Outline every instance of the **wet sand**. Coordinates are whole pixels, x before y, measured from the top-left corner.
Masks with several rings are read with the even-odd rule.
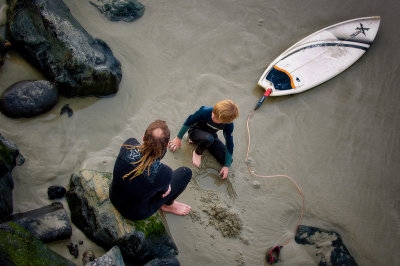
[[[246,118],[264,91],[257,87],[257,81],[267,65],[284,50],[302,38],[324,27],[353,18],[375,15],[382,16],[381,26],[374,43],[364,56],[345,72],[312,90],[296,95],[268,99],[250,122],[252,143],[249,161],[257,172],[264,175],[285,174],[295,179],[304,192],[306,209],[303,224],[338,232],[358,265],[398,265],[397,249],[400,238],[400,182],[397,177],[400,170],[400,112],[398,83],[400,38],[397,33],[399,2],[394,0],[376,1],[323,1],[312,0],[288,1],[235,0],[205,1],[140,1],[147,7],[143,17],[132,23],[110,22],[87,1],[65,0],[71,12],[90,34],[105,41],[122,64],[123,77],[118,94],[108,98],[62,98],[52,111],[36,118],[12,120],[0,114],[1,134],[17,144],[27,161],[13,170],[14,185],[14,212],[22,212],[48,205],[47,188],[52,185],[68,185],[72,172],[85,168],[111,172],[120,144],[128,137],[141,137],[148,124],[155,119],[166,120],[175,136],[187,116],[202,105],[211,106],[218,100],[229,98],[238,104],[241,114],[235,123],[234,139],[235,148],[229,182],[222,182],[217,175],[221,167],[206,153],[201,169],[195,169],[190,162],[193,148],[185,139],[182,149],[175,153],[168,152],[163,162],[174,168],[184,165],[193,168],[194,178],[179,200],[192,206],[193,213],[185,218],[166,214],[170,230],[180,252],[178,257],[182,265],[263,265],[265,252],[271,246],[292,238],[301,207],[301,199],[292,183],[283,178],[269,179],[255,178],[248,173],[245,159],[247,148]],[[10,52],[0,72],[0,92],[19,80],[45,78],[14,51]],[[292,240],[281,252],[281,265],[318,265],[319,260],[312,247],[298,245]],[[86,238],[74,227],[72,240],[51,243],[50,247],[72,260],[65,245],[72,241],[85,240],[80,253],[89,248],[95,251],[96,257],[105,252]],[[75,112],[71,118],[58,115],[66,102]],[[81,258],[73,261],[81,264]]]

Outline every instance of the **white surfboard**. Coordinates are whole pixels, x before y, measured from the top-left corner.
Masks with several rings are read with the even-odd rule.
[[[327,27],[312,34],[301,40],[292,46],[275,59],[265,70],[258,83],[263,88],[272,90],[270,96],[277,96],[298,93],[314,87],[326,81],[339,74],[349,67],[361,57],[370,46],[376,36],[380,22],[380,16],[374,16],[349,20]]]

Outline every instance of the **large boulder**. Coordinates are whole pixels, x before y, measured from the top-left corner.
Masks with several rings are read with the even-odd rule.
[[[49,111],[58,103],[58,90],[54,83],[46,80],[36,80],[34,81],[21,81],[12,85],[5,90],[0,98],[0,111],[6,116],[14,118],[20,118],[24,117],[27,118],[34,117]]]
[[[315,255],[319,257],[320,261],[319,265],[322,266],[330,265],[335,266],[339,266],[343,265],[350,266],[356,266],[357,264],[353,258],[344,244],[339,234],[335,232],[313,227],[303,225],[299,225],[295,238],[296,243],[306,245],[311,245],[315,246]]]
[[[133,221],[124,218],[113,206],[109,198],[109,189],[112,178],[112,174],[90,170],[82,170],[71,175],[69,190],[66,197],[71,213],[71,220],[78,228],[84,232],[86,236],[102,247],[107,250],[116,245],[120,248],[122,254],[125,262],[135,265],[142,265],[151,260],[156,258],[173,257],[177,255],[177,248],[164,226],[162,219],[158,213],[145,220]]]
[[[7,34],[12,44],[16,48],[50,80],[55,82],[61,93],[66,96],[85,96],[90,95],[103,96],[116,93],[122,76],[121,64],[113,55],[112,51],[104,41],[92,37],[71,14],[69,9],[62,0],[8,0],[9,9],[7,15]]]
[[[113,21],[121,21],[130,22],[139,18],[144,14],[145,8],[141,3],[136,0],[94,0],[89,2],[94,6],[110,20]]]
[[[18,148],[15,144],[11,142],[6,139],[0,134],[0,222],[6,216],[12,213],[13,209],[12,192],[14,185],[11,173],[16,164],[20,165],[24,162],[24,158],[20,154]]]
[[[6,222],[14,222],[18,224],[28,231],[44,243],[59,240],[69,239],[72,234],[72,228],[69,219],[68,215],[62,204],[59,202],[55,202],[50,205],[37,209],[22,213],[12,214],[6,218]]]
[[[77,265],[54,252],[43,243],[19,225],[11,222],[0,225],[0,265],[66,265],[64,266],[73,265]]]

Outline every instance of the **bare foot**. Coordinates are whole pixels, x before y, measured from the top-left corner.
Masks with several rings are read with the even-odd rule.
[[[198,155],[195,151],[194,149],[193,154],[192,161],[194,165],[195,166],[199,168],[201,163],[201,159],[202,155]]]
[[[190,206],[180,202],[174,201],[172,205],[163,205],[161,208],[161,210],[177,215],[186,215],[190,213],[191,208]]]

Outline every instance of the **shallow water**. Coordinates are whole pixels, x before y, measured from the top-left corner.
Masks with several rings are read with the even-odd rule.
[[[90,34],[105,41],[122,64],[123,76],[119,91],[113,98],[62,98],[51,112],[32,119],[10,119],[0,114],[1,133],[16,144],[26,159],[24,164],[14,169],[14,212],[22,212],[48,205],[47,188],[51,185],[68,185],[70,174],[83,168],[111,171],[120,144],[129,136],[140,138],[149,123],[156,119],[167,120],[173,135],[177,133],[186,116],[202,105],[212,106],[218,100],[230,98],[238,104],[241,115],[235,123],[235,144],[234,161],[229,178],[237,197],[230,196],[228,183],[220,181],[217,175],[220,167],[207,155],[200,170],[191,166],[191,146],[185,141],[182,149],[174,154],[169,152],[163,161],[174,168],[185,165],[193,168],[194,176],[189,188],[181,195],[180,201],[190,204],[199,214],[199,219],[166,215],[171,233],[180,251],[179,258],[182,265],[263,265],[265,250],[275,244],[291,238],[301,209],[301,200],[294,186],[285,178],[263,179],[253,177],[248,173],[245,161],[247,146],[246,117],[264,91],[257,87],[258,78],[273,59],[298,40],[324,27],[353,18],[375,15],[381,16],[381,26],[374,43],[364,56],[350,68],[330,81],[301,94],[268,99],[250,122],[252,143],[249,163],[261,175],[283,174],[292,176],[303,190],[305,197],[305,216],[302,223],[338,232],[358,265],[399,265],[398,252],[400,236],[400,183],[398,179],[400,168],[400,131],[399,52],[400,39],[398,32],[400,2],[396,0],[373,1],[369,0],[328,1],[324,0],[274,1],[250,0],[213,0],[140,1],[147,7],[144,16],[133,23],[110,22],[87,1],[65,0],[72,13]],[[229,211],[238,214],[244,225],[238,238],[224,238],[209,222],[201,199],[214,192],[221,201],[230,206]],[[31,79],[43,79],[42,75],[12,50],[0,72],[0,93],[16,81]],[[292,240],[281,252],[282,265],[318,265],[313,247],[298,245]],[[86,248],[93,248],[98,257],[105,251],[95,246],[74,227],[72,240],[86,239],[80,253]],[[68,240],[50,246],[70,259],[66,246]],[[61,108],[68,102],[74,111],[72,118],[59,115]]]

